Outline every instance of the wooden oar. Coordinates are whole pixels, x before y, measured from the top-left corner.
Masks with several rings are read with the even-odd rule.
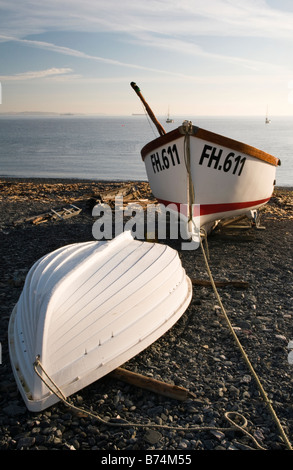
[[[109,375],[114,378],[130,384],[161,395],[166,396],[173,399],[184,401],[190,398],[195,396],[192,392],[187,389],[183,387],[170,384],[154,379],[154,378],[141,375],[120,367],[119,367],[112,371]]]
[[[140,89],[135,82],[131,82],[131,86],[139,97],[144,105],[149,116],[155,125],[160,135],[161,136],[166,134],[166,132],[162,126],[156,118],[153,112],[141,93]]]

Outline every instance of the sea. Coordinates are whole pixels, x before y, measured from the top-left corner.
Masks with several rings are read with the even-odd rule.
[[[141,150],[144,145],[159,136],[156,128],[147,115],[118,116],[43,115],[0,115],[0,177],[72,179],[98,181],[148,181],[141,155]],[[184,120],[189,120],[196,126],[245,143],[278,157],[282,164],[277,168],[276,185],[283,187],[293,187],[293,117],[271,117],[271,124],[265,124],[265,117],[224,117],[176,116],[173,123],[166,123],[166,115],[157,117],[167,132],[181,125]]]

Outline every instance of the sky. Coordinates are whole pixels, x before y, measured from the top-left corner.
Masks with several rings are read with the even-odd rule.
[[[52,0],[45,2],[38,0],[0,0],[0,113],[15,112],[41,112],[124,115],[143,112],[142,104],[130,86],[130,82],[136,82],[146,100],[156,115],[166,115],[169,108],[171,116],[242,116],[265,115],[268,106],[270,116],[293,115],[293,0],[82,0]]]

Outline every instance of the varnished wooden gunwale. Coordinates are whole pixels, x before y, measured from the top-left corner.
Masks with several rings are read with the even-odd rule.
[[[263,161],[275,166],[280,165],[280,160],[277,158],[263,151],[251,146],[227,137],[199,128],[194,127],[195,130],[192,136],[220,146],[226,147],[232,150],[245,154]],[[144,160],[147,154],[157,149],[158,147],[163,146],[183,136],[183,135],[178,128],[150,142],[143,147],[141,151],[142,159]]]

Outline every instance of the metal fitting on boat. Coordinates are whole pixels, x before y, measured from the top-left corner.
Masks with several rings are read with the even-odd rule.
[[[179,128],[179,132],[184,135],[192,135],[196,133],[198,128],[195,126],[193,126],[192,122],[187,120],[185,120]]]

